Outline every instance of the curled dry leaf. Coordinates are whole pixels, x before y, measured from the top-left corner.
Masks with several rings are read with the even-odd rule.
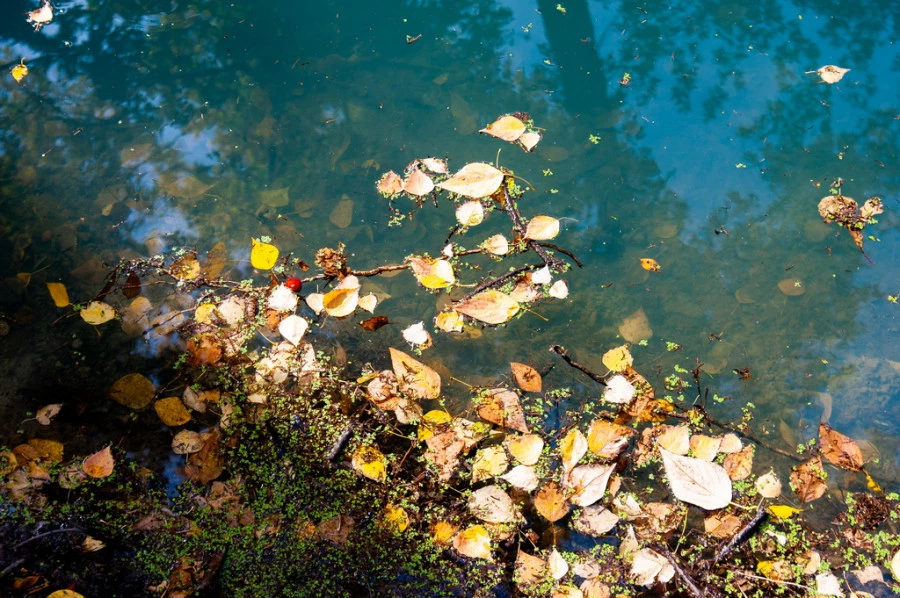
[[[731,502],[732,494],[732,482],[724,468],[720,465],[689,457],[676,455],[659,447],[659,452],[663,459],[664,469],[673,493],[680,500],[708,510],[713,510],[723,508]]]
[[[474,199],[478,199],[491,196],[499,189],[503,181],[504,176],[503,172],[487,163],[475,162],[466,165],[459,171],[449,178],[437,185],[439,188]]]
[[[441,381],[440,376],[436,371],[406,354],[393,348],[389,349],[393,368],[400,390],[411,397],[419,399],[435,399],[440,397]]]
[[[36,411],[35,419],[42,425],[49,425],[54,417],[58,414],[64,404],[51,404],[42,407]]]
[[[323,310],[331,316],[338,318],[347,316],[353,313],[358,305],[360,284],[357,276],[347,276],[333,289],[324,295],[323,300]]]
[[[387,472],[387,462],[385,456],[376,447],[370,446],[361,446],[352,454],[352,466],[355,471],[367,478],[380,483],[385,481]]]
[[[509,142],[514,142],[520,138],[526,130],[526,126],[524,122],[515,116],[505,114],[478,132]]]
[[[825,481],[827,474],[825,473],[820,454],[801,464],[793,469],[790,478],[791,485],[800,501],[804,503],[813,501],[821,497],[826,491],[827,487]]]
[[[528,430],[523,411],[516,393],[505,388],[496,388],[488,391],[478,399],[477,413],[484,421],[527,434]]]
[[[781,495],[782,489],[782,485],[777,475],[772,471],[769,472],[756,479],[755,485],[757,490],[762,497],[772,499],[777,498]]]
[[[35,29],[38,30],[44,25],[51,22],[53,18],[53,7],[50,0],[42,0],[41,6],[37,9],[28,12],[28,17],[27,22],[34,25]]]
[[[846,73],[850,71],[850,69],[840,67],[833,65],[825,65],[814,71],[809,72],[815,72],[820,77],[822,81],[828,84],[832,84],[841,80]]]
[[[548,291],[548,295],[555,298],[560,299],[565,299],[567,296],[568,298],[569,290],[566,282],[562,280],[557,280],[553,284]]]
[[[505,323],[517,314],[520,308],[518,302],[508,295],[493,289],[489,289],[452,306],[455,311],[485,323],[495,325]]]
[[[105,478],[112,474],[114,467],[114,459],[111,452],[111,447],[108,446],[103,449],[91,455],[85,459],[82,465],[82,470],[89,476],[93,478]]]
[[[280,312],[292,312],[296,307],[299,300],[295,292],[290,288],[283,284],[279,284],[270,291],[266,303],[268,309]]]
[[[377,183],[376,187],[379,193],[387,196],[394,195],[403,191],[403,179],[398,174],[393,171],[389,171],[384,173]]]
[[[278,330],[282,337],[295,346],[299,344],[305,333],[308,327],[307,321],[303,318],[295,314],[291,314],[279,323]]]
[[[513,377],[519,387],[526,392],[541,392],[542,388],[542,380],[540,375],[533,367],[517,362],[511,362],[510,364]]]
[[[554,238],[559,234],[560,228],[560,223],[558,219],[544,215],[538,215],[531,219],[526,226],[525,238],[532,240],[549,240]]]
[[[419,322],[408,327],[401,332],[404,339],[411,344],[417,346],[422,350],[431,346],[432,342],[430,334],[425,330],[423,322]]]
[[[490,484],[475,491],[470,496],[467,506],[475,517],[489,523],[506,523],[514,521],[517,517],[516,509],[509,495],[498,486]]]
[[[658,262],[654,259],[650,258],[640,258],[640,263],[643,268],[651,272],[657,273],[661,272],[661,267]]]
[[[743,480],[750,476],[752,469],[754,450],[752,446],[748,446],[740,451],[729,454],[723,459],[723,466],[731,480],[736,481]]]
[[[865,459],[859,446],[854,440],[836,431],[826,424],[820,422],[819,429],[820,453],[826,459],[833,464],[844,469],[858,471],[862,469],[865,463]]]
[[[462,555],[472,558],[479,558],[488,560],[492,560],[490,536],[484,526],[480,525],[473,525],[458,533],[453,539],[453,546]]]
[[[550,482],[541,488],[534,496],[534,505],[539,514],[551,523],[558,521],[568,514],[570,506],[566,499],[566,495],[556,482]]]
[[[430,177],[420,170],[416,169],[409,176],[403,184],[403,191],[414,196],[423,196],[431,193],[436,186]]]

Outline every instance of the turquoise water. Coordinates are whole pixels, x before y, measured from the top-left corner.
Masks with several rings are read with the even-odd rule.
[[[900,134],[898,12],[893,2],[672,3],[528,2],[280,2],[259,3],[63,1],[52,23],[35,32],[25,20],[34,3],[6,2],[0,8],[0,122],[0,248],[3,285],[0,308],[10,330],[0,340],[6,389],[0,406],[8,445],[35,433],[81,438],[87,447],[120,433],[122,414],[56,429],[18,423],[41,404],[64,401],[93,414],[103,386],[166,355],[158,343],[135,341],[112,329],[99,333],[71,319],[60,324],[43,282],[63,281],[74,301],[89,299],[101,288],[106,263],[188,246],[204,253],[220,240],[229,247],[233,278],[253,277],[248,261],[251,237],[266,236],[311,264],[317,248],[347,243],[356,269],[398,262],[411,252],[438,254],[453,220],[451,209],[426,206],[404,227],[388,228],[390,213],[373,186],[381,173],[424,156],[449,157],[452,169],[471,161],[500,162],[535,186],[519,203],[524,215],[548,214],[564,219],[558,242],[585,263],[564,276],[572,294],[565,300],[540,304],[511,325],[468,340],[439,335],[424,356],[472,385],[507,376],[509,360],[554,367],[545,383],[575,388],[570,407],[598,399],[600,391],[547,352],[549,344],[562,344],[582,363],[602,373],[601,354],[622,342],[623,321],[641,312],[650,327],[632,340],[636,367],[664,394],[662,381],[674,368],[705,363],[703,383],[726,401],[710,409],[721,419],[737,419],[748,402],[758,406],[755,432],[783,450],[812,437],[819,419],[876,447],[882,458],[872,473],[898,481],[900,399],[900,307],[888,298],[900,293],[898,138]],[[351,320],[326,324],[327,340],[385,366],[387,346],[403,347],[400,329],[435,315],[435,299],[405,274],[371,283],[390,296],[378,309],[399,325],[366,334]],[[850,197],[881,196],[887,209],[865,232],[866,261],[845,231],[821,221],[816,206],[838,176]],[[503,113],[526,111],[546,133],[533,155],[475,132]],[[496,213],[464,240],[469,247],[510,228]],[[808,73],[826,64],[852,69],[833,86]],[[167,455],[168,437],[134,448],[151,460],[156,449]],[[24,58],[30,73],[18,84],[7,71]],[[663,268],[657,275],[641,269],[638,258],[655,258]],[[447,383],[450,399],[464,403],[467,388]],[[734,368],[750,368],[754,380],[740,380]],[[15,274],[37,271],[26,288]],[[463,274],[463,283],[478,283],[478,271]],[[666,340],[684,347],[669,353]]]

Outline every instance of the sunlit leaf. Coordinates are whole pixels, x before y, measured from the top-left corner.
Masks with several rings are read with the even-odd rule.
[[[630,573],[636,584],[649,587],[657,583],[666,583],[674,577],[675,571],[670,562],[663,556],[648,548],[644,548],[635,553]]]
[[[34,418],[42,425],[49,425],[54,417],[59,413],[63,405],[61,402],[56,404],[52,404],[46,405],[38,409]]]
[[[380,483],[386,481],[387,469],[387,462],[385,456],[375,446],[361,446],[352,454],[352,467],[358,473],[372,480]]]
[[[376,187],[379,193],[388,196],[400,193],[403,189],[403,179],[398,174],[393,171],[388,171],[382,175],[377,184]]]
[[[857,471],[863,468],[865,460],[858,444],[852,439],[836,431],[826,424],[820,422],[819,429],[820,452],[823,457],[836,466],[846,469]]]
[[[548,571],[553,579],[558,580],[562,579],[569,572],[569,566],[567,562],[560,554],[554,546],[548,558]]]
[[[777,498],[781,495],[782,489],[782,485],[780,480],[776,474],[772,471],[761,476],[756,480],[755,485],[757,490],[762,497],[772,499]]]
[[[513,377],[519,387],[526,392],[541,392],[542,388],[542,380],[540,375],[533,367],[517,362],[511,362],[510,364]]]
[[[76,591],[67,589],[53,591],[47,595],[47,598],[84,598],[84,596]]]
[[[190,421],[191,415],[179,397],[174,396],[161,399],[154,403],[154,408],[161,421],[166,425],[172,427],[181,425]]]
[[[779,519],[787,519],[793,515],[802,512],[802,509],[795,508],[788,505],[767,505],[767,511],[775,517]]]
[[[520,308],[519,304],[508,295],[493,289],[489,289],[452,306],[458,312],[488,324],[501,324],[506,322],[517,314]]]
[[[152,382],[140,373],[130,373],[120,378],[109,388],[108,393],[109,397],[121,404],[132,409],[138,410],[144,408],[152,401],[155,391],[154,387]]]
[[[559,447],[564,471],[567,473],[576,465],[587,452],[588,448],[587,440],[581,431],[576,428],[572,428],[560,442]]]
[[[552,274],[550,271],[548,266],[545,266],[533,272],[531,276],[531,283],[538,285],[542,285],[549,284],[552,280]]]
[[[408,327],[402,331],[403,338],[412,345],[417,346],[421,349],[424,349],[431,346],[432,340],[430,335],[427,330],[425,330],[423,322],[419,322]]]
[[[325,312],[331,316],[338,318],[347,316],[353,313],[358,305],[359,297],[360,284],[356,276],[347,276],[337,285],[323,297],[323,307]]]
[[[610,476],[616,468],[616,463],[606,465],[588,464],[574,467],[565,479],[565,486],[573,489],[573,494],[570,499],[572,504],[583,507],[590,506],[602,498],[605,493]]]
[[[373,293],[369,293],[365,295],[360,297],[358,303],[358,307],[371,313],[373,313],[376,306],[378,302],[377,296]]]
[[[266,307],[277,312],[292,312],[296,307],[299,301],[297,294],[290,288],[284,284],[279,284],[270,290],[266,303]]]
[[[29,71],[28,67],[24,63],[24,57],[20,63],[12,67],[11,74],[16,82],[21,82],[22,79],[28,75]]]
[[[843,597],[844,593],[841,582],[835,574],[830,572],[816,574],[816,587],[815,591],[817,596],[832,596]]]
[[[658,262],[654,259],[650,258],[640,258],[640,262],[642,267],[646,270],[656,273],[661,272],[661,267]]]
[[[484,421],[528,434],[528,429],[518,397],[515,392],[502,388],[497,388],[485,392],[477,401],[477,413]]]
[[[490,536],[484,526],[480,525],[473,525],[458,533],[453,539],[453,546],[462,555],[472,558],[479,558],[488,560],[492,560]]]
[[[411,269],[418,282],[428,289],[442,289],[455,283],[456,281],[452,266],[448,260],[420,257],[412,257],[407,259]]]
[[[203,303],[195,308],[194,317],[195,321],[199,323],[209,323],[213,322],[217,311],[214,303]]]
[[[506,441],[507,448],[514,458],[520,463],[527,466],[535,465],[539,459],[544,447],[544,441],[538,434],[523,434],[525,435],[512,437]]]
[[[526,130],[526,126],[524,122],[515,116],[505,114],[478,132],[509,142],[515,142]]]
[[[458,527],[446,521],[439,521],[433,525],[431,529],[433,542],[440,546],[446,546],[450,544],[451,540],[458,530]]]
[[[560,299],[564,299],[568,297],[569,291],[567,284],[564,280],[557,280],[553,284],[548,291],[548,295],[555,298]]]
[[[291,314],[279,323],[278,330],[282,337],[295,346],[299,344],[305,333],[308,327],[307,321],[303,318],[295,314]]]
[[[530,492],[538,487],[539,481],[535,470],[532,466],[524,465],[514,466],[510,471],[499,477],[515,488],[528,492]]]
[[[431,193],[436,186],[430,177],[420,170],[416,169],[409,176],[403,184],[403,191],[414,196],[423,196]]]
[[[609,350],[603,355],[602,360],[603,365],[613,372],[621,372],[632,366],[633,358],[627,345],[623,345]]]
[[[508,466],[508,458],[505,451],[501,445],[493,445],[482,449],[477,452],[472,466],[472,481],[476,482],[493,477],[502,475],[506,470]]]
[[[482,223],[484,219],[484,208],[480,201],[476,200],[472,200],[461,204],[456,208],[456,217],[459,224],[465,227],[469,227],[476,226]]]
[[[693,456],[702,460],[711,461],[715,458],[719,451],[721,444],[721,438],[712,437],[706,435],[696,434],[690,437],[689,443],[690,449]]]
[[[114,307],[102,301],[90,301],[83,309],[79,311],[79,314],[84,321],[92,325],[99,325],[114,319],[117,315]]]
[[[398,350],[389,348],[393,369],[398,381],[400,390],[411,397],[422,399],[435,399],[440,397],[441,381],[439,374],[431,368]]]
[[[53,282],[46,282],[47,288],[56,307],[61,308],[67,307],[70,303],[69,297],[65,286],[63,283]]]
[[[506,255],[509,251],[509,244],[506,238],[501,234],[496,234],[484,241],[481,246],[486,251],[495,255]]]
[[[731,480],[736,481],[743,480],[750,476],[752,469],[754,450],[752,446],[748,446],[738,452],[729,454],[724,458],[722,465],[726,471]]]
[[[582,509],[581,513],[572,523],[575,530],[588,535],[599,536],[606,534],[614,528],[618,524],[620,517],[601,505],[595,504]]]
[[[452,420],[452,416],[444,410],[432,410],[423,415],[419,423],[417,434],[418,440],[426,440],[435,434],[435,431],[441,426],[448,423]]]
[[[549,240],[554,238],[559,234],[560,224],[558,219],[544,215],[538,215],[531,219],[526,226],[525,238],[532,240]]]
[[[734,537],[737,532],[743,527],[744,523],[740,517],[726,511],[717,511],[704,518],[704,528],[705,532],[715,538],[722,539]]]
[[[190,281],[196,279],[201,273],[201,266],[195,255],[187,254],[180,257],[176,258],[170,266],[169,271],[174,278],[183,281]]]
[[[324,295],[320,293],[311,293],[305,297],[305,300],[310,309],[318,316],[324,309]]]
[[[890,568],[892,576],[896,580],[900,579],[900,550],[897,550],[894,554],[890,563]]]
[[[112,474],[114,467],[114,459],[111,452],[111,447],[109,446],[89,456],[83,461],[82,466],[84,473],[93,478],[105,478]]]
[[[532,152],[533,150],[540,141],[542,137],[540,133],[534,132],[524,132],[516,142],[527,152]]]
[[[597,418],[590,426],[587,438],[589,451],[604,459],[612,459],[618,456],[628,444],[635,432],[630,428]]]
[[[822,463],[821,456],[817,455],[803,463],[793,468],[790,478],[791,486],[802,503],[810,502],[819,498],[826,492],[827,487],[825,482],[826,476]]]
[[[814,71],[810,71],[819,75],[822,81],[828,84],[832,84],[841,80],[846,73],[850,71],[850,69],[840,67],[832,65],[826,65]]]
[[[515,563],[515,578],[518,585],[523,586],[527,586],[541,582],[545,579],[547,567],[547,563],[542,559],[524,552],[520,547],[518,551]]]
[[[619,404],[626,404],[630,402],[635,394],[635,387],[629,382],[625,376],[618,374],[608,380],[603,396],[603,400],[610,403]]]
[[[674,495],[681,500],[708,510],[713,510],[723,508],[731,502],[732,494],[732,483],[723,466],[698,459],[677,455],[660,448],[659,452],[662,457],[666,475]]]
[[[506,492],[496,485],[489,485],[474,491],[470,496],[468,502],[469,511],[480,520],[490,523],[507,523],[515,520],[518,516],[512,500]]]
[[[384,509],[384,523],[386,527],[401,532],[405,531],[409,526],[410,520],[409,516],[405,509],[399,506],[391,504],[387,504]]]
[[[468,163],[454,175],[437,185],[439,188],[474,199],[478,199],[491,196],[499,189],[504,177],[503,172],[488,164],[480,162]]]
[[[194,366],[209,365],[213,365],[219,362],[223,355],[223,349],[222,344],[215,333],[203,333],[189,338],[185,347],[189,356],[189,363]]]
[[[550,482],[541,488],[534,496],[534,505],[539,514],[551,523],[555,522],[564,517],[568,514],[570,507],[565,494],[556,482]]]
[[[437,315],[435,319],[435,324],[438,328],[447,332],[461,332],[463,329],[464,321],[462,315],[455,311],[451,310],[452,311],[443,312]]]
[[[251,265],[258,270],[269,270],[274,266],[278,259],[279,255],[279,251],[277,247],[269,243],[262,242],[255,239],[251,239],[252,246],[250,255]]]

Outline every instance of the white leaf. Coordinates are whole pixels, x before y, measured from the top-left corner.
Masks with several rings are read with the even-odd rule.
[[[452,259],[454,255],[453,243],[448,243],[441,251],[442,255],[448,259]]]
[[[833,596],[844,596],[840,582],[836,576],[832,573],[823,573],[816,576],[816,592],[818,595]]]
[[[506,255],[509,250],[509,244],[506,238],[501,234],[497,234],[485,240],[482,244],[482,247],[487,251],[495,255]]]
[[[894,555],[891,561],[890,566],[891,571],[892,575],[895,580],[900,580],[900,549]]]
[[[671,564],[661,555],[647,548],[638,551],[635,555],[632,565],[631,574],[635,579],[635,583],[648,587],[658,582],[665,583],[673,577],[675,572]]]
[[[565,281],[561,280],[557,280],[551,287],[547,293],[552,297],[560,299],[564,299],[568,296],[569,292],[568,287]]]
[[[582,465],[574,468],[564,480],[564,485],[573,488],[575,492],[569,501],[578,506],[586,507],[600,500],[605,493],[608,481],[615,467],[615,463],[607,465],[593,464]]]
[[[634,395],[635,391],[635,387],[621,374],[617,374],[607,381],[607,387],[602,398],[607,402],[619,404],[624,404],[630,402]]]
[[[534,272],[531,279],[534,284],[549,284],[552,279],[552,275],[550,271],[548,266],[545,265],[544,267]]]
[[[568,564],[554,547],[547,559],[548,571],[553,579],[558,580],[564,577],[569,570],[569,566]]]
[[[459,205],[456,210],[456,216],[458,223],[464,227],[476,226],[484,221],[484,208],[480,201],[476,200],[472,200]]]
[[[761,476],[756,480],[755,485],[761,496],[772,499],[779,497],[782,491],[782,485],[778,477],[774,472],[770,471],[770,472]]]
[[[373,313],[378,301],[377,296],[373,293],[369,293],[366,295],[359,298],[358,307],[367,311]]]
[[[731,501],[732,495],[732,482],[724,468],[718,464],[684,456],[676,455],[662,448],[658,448],[662,457],[666,474],[674,495],[681,500],[708,510],[713,510],[726,507]]]
[[[318,316],[324,309],[324,295],[320,293],[312,293],[307,295],[305,299],[307,304],[313,311]]]
[[[502,476],[499,477],[515,488],[529,492],[537,488],[539,481],[533,467],[525,465],[518,465]]]
[[[303,318],[295,314],[292,314],[280,322],[278,329],[279,333],[288,341],[294,345],[298,345],[305,333],[308,327],[307,321]]]
[[[573,428],[560,442],[560,452],[562,459],[562,464],[565,472],[569,472],[580,460],[584,456],[588,449],[588,442],[584,435],[577,428]]]
[[[423,321],[410,326],[402,331],[402,335],[406,341],[414,345],[425,345],[430,343],[431,339],[429,333],[425,330]]]
[[[508,494],[497,485],[489,485],[474,491],[468,500],[468,507],[474,516],[489,523],[505,523],[515,520],[517,516],[514,504]]]
[[[602,536],[614,528],[618,523],[620,518],[615,514],[601,505],[596,504],[583,509],[579,517],[573,521],[573,525],[577,531],[586,534],[596,536]]]
[[[267,308],[281,312],[286,312],[293,311],[296,307],[298,303],[298,296],[289,288],[282,284],[280,284],[271,291],[267,300]]]

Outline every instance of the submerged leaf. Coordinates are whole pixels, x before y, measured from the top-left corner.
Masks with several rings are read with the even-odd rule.
[[[511,362],[510,364],[514,380],[521,389],[527,392],[541,392],[542,388],[542,380],[540,374],[533,368],[524,364],[516,362]]]
[[[793,469],[790,477],[791,485],[800,501],[804,503],[813,501],[821,497],[826,491],[827,487],[825,482],[826,474],[823,468],[821,456],[817,455],[816,456],[801,464]]]
[[[47,288],[56,307],[61,308],[67,307],[70,303],[69,297],[65,286],[63,283],[53,282],[46,282]]]
[[[823,457],[833,464],[844,469],[859,471],[864,467],[865,460],[858,444],[852,439],[836,431],[825,423],[819,423],[820,452]]]
[[[112,385],[108,391],[110,398],[123,405],[132,409],[138,410],[147,406],[152,400],[155,392],[154,387],[152,382],[140,373],[132,373],[121,377]]]

